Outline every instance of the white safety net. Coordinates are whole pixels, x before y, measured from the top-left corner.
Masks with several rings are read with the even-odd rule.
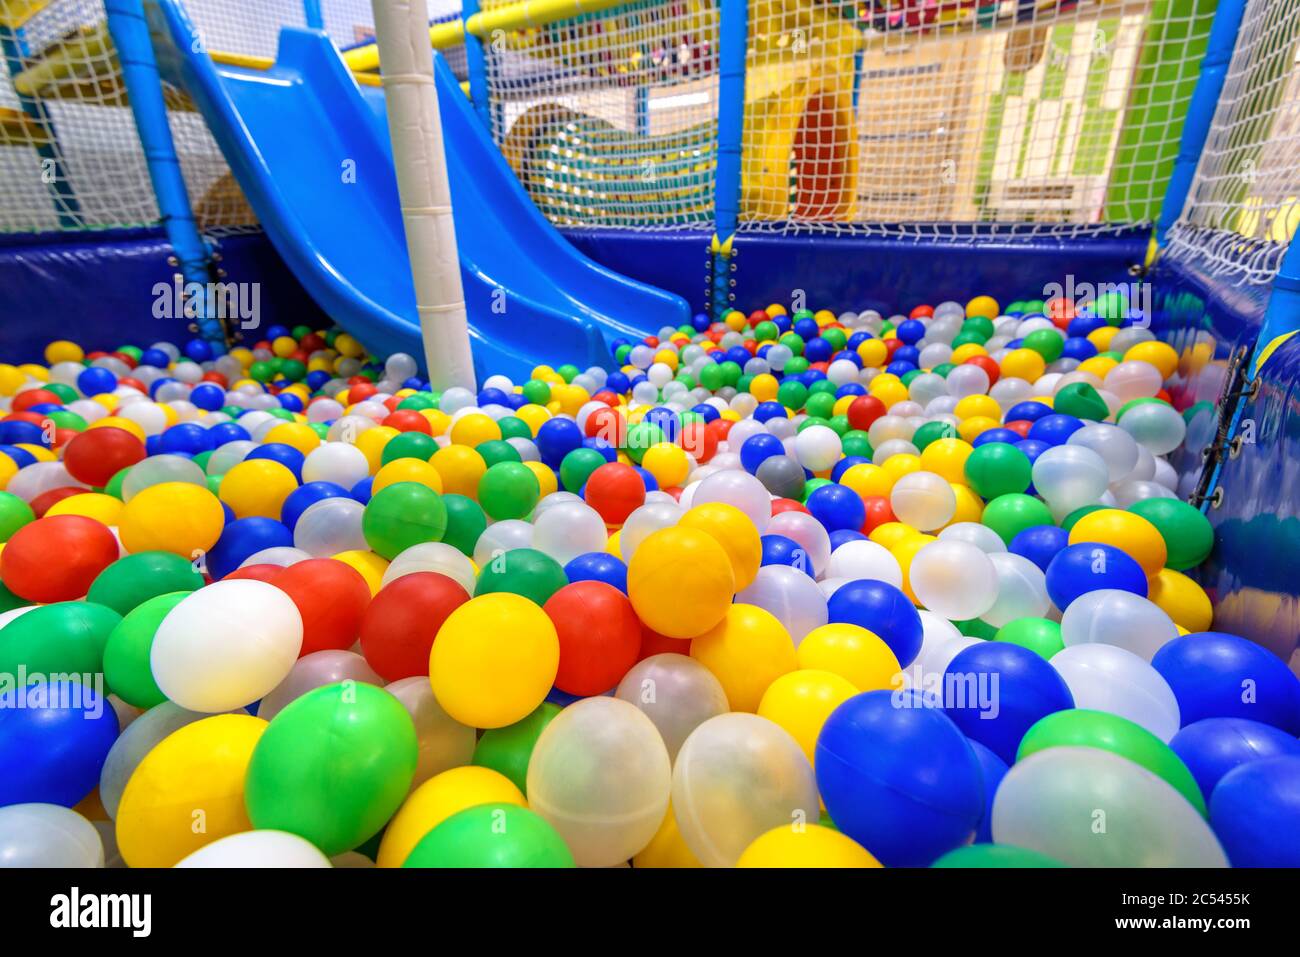
[[[484,41],[492,129],[495,140],[540,209],[554,223],[565,226],[664,229],[712,225],[718,103],[718,4],[713,0],[644,0],[603,13],[590,14],[522,31],[498,32]]]
[[[1168,257],[1198,259],[1200,265],[1221,278],[1252,284],[1270,284],[1300,223],[1300,0],[1254,0],[1248,3],[1212,125],[1183,213],[1169,232]]]

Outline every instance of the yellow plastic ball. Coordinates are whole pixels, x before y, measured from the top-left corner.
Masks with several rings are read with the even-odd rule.
[[[751,381],[749,391],[758,402],[775,401],[779,385],[777,379],[769,373],[760,373]]]
[[[288,358],[298,349],[297,343],[291,336],[279,336],[271,344],[271,349],[275,356],[282,358]]]
[[[428,462],[413,458],[396,459],[381,467],[373,478],[371,490],[372,496],[391,485],[401,482],[414,482],[423,485],[440,494],[444,491],[441,475],[435,467]]]
[[[798,828],[790,824],[783,824],[765,833],[753,841],[741,855],[736,864],[738,868],[828,868],[839,869],[884,867],[866,849],[838,831],[816,824],[807,824]]]
[[[888,350],[881,339],[873,338],[862,342],[857,349],[858,355],[866,368],[878,368],[884,365],[888,357]]]
[[[376,866],[383,868],[399,868],[422,838],[450,816],[468,808],[484,804],[505,804],[527,806],[524,795],[509,778],[489,768],[468,765],[447,770],[432,777],[413,790],[387,825],[376,856]]]
[[[267,444],[277,443],[291,446],[305,456],[315,450],[322,443],[319,436],[308,424],[296,422],[291,423],[287,422],[270,429],[265,435],[262,441]]]
[[[671,802],[659,829],[648,845],[634,856],[632,861],[634,868],[701,868],[702,866],[681,835]]]
[[[679,357],[676,351],[669,349],[662,349],[655,353],[654,360],[657,363],[661,363],[667,366],[674,371],[678,370],[679,362]]]
[[[538,480],[539,490],[539,500],[557,491],[559,486],[555,471],[541,462],[535,461],[524,462],[524,466],[530,470]]]
[[[373,598],[382,586],[382,579],[389,565],[388,561],[378,554],[371,551],[357,549],[338,553],[329,557],[334,560],[342,562],[357,571],[365,581]]]
[[[977,343],[966,343],[954,349],[949,361],[955,365],[959,365],[974,357],[987,355],[987,351],[985,347]]]
[[[519,408],[514,414],[528,425],[535,437],[542,424],[543,424],[553,416],[542,406],[530,403]]]
[[[481,413],[470,413],[459,418],[451,425],[450,438],[453,443],[475,447],[484,442],[502,439],[502,435],[497,422],[488,415]]]
[[[949,525],[966,522],[981,522],[985,502],[966,484],[962,483],[950,482],[956,498],[956,508]]]
[[[966,396],[959,400],[954,408],[953,413],[961,420],[979,416],[996,420],[1001,418],[1002,412],[997,400],[986,394],[974,394]]]
[[[714,538],[726,553],[733,573],[735,591],[741,591],[755,580],[761,564],[762,550],[761,539],[757,529],[746,514],[734,506],[724,503],[708,503],[691,508],[680,520],[677,527],[702,531]]]
[[[430,682],[440,705],[454,720],[474,728],[499,728],[523,719],[541,704],[553,685],[559,662],[559,642],[555,627],[542,608],[528,599],[506,591],[474,597],[453,611],[440,628],[430,653]]]
[[[982,433],[991,429],[1000,427],[1000,419],[978,415],[960,422],[957,430],[959,435],[965,442],[972,443]]]
[[[605,548],[605,552],[622,560],[620,535],[621,537],[621,530],[613,530],[609,536]]]
[[[684,482],[691,469],[690,461],[685,451],[680,447],[670,442],[661,442],[651,445],[644,453],[641,465],[654,477],[661,489],[679,486]]]
[[[360,432],[357,436],[354,444],[366,457],[371,475],[375,475],[378,471],[382,464],[382,455],[385,445],[401,432],[389,426],[377,425]]]
[[[891,549],[906,538],[918,534],[917,529],[900,522],[894,521],[880,524],[868,534],[869,539],[887,549]]]
[[[891,485],[906,475],[923,470],[919,455],[908,453],[897,453],[885,460],[880,466],[892,479]]]
[[[116,835],[119,852],[130,867],[167,868],[216,839],[253,829],[245,807],[244,786],[246,773],[254,749],[269,722],[246,714],[225,714],[201,719],[172,732],[148,752],[127,781],[116,814]]]
[[[788,315],[788,311],[784,305],[777,303],[771,303],[763,310],[772,318]]]
[[[1080,363],[1075,371],[1090,373],[1104,380],[1106,376],[1119,362],[1108,356],[1092,356]]]
[[[85,357],[84,351],[80,345],[67,340],[57,340],[48,344],[44,351],[44,358],[50,366],[60,362],[81,362]]]
[[[90,423],[87,430],[98,428],[118,428],[128,432],[133,435],[141,442],[145,442],[147,437],[144,429],[137,423],[130,419],[109,415]],[[164,405],[160,407],[171,412],[175,417],[175,411]]]
[[[135,495],[125,505],[119,517],[118,527],[122,545],[128,552],[165,551],[191,559],[212,548],[219,538],[225,522],[225,513],[218,498],[205,487],[184,482],[166,482],[149,486]]]
[[[450,425],[451,420],[450,416],[438,409],[431,408],[419,410],[421,415],[426,419],[430,426],[432,435],[436,437],[444,434]]]
[[[829,623],[808,633],[797,649],[798,668],[829,672],[840,676],[852,684],[859,692],[894,688],[902,667],[888,644],[872,631],[850,623]]]
[[[7,454],[0,452],[0,490],[5,489],[9,482],[19,470],[17,463]]]
[[[1020,348],[1009,351],[1003,358],[1000,365],[1001,376],[1019,378],[1032,383],[1042,376],[1046,369],[1046,361],[1040,353],[1032,349],[1024,348]]]
[[[691,640],[690,655],[706,667],[721,682],[732,711],[756,712],[765,692],[776,679],[797,669],[797,658],[793,640],[784,626],[770,612],[753,605],[737,603],[729,606],[723,619],[715,627]]]
[[[294,473],[284,465],[268,459],[246,459],[233,467],[224,475],[218,490],[219,499],[231,508],[237,519],[254,516],[279,519],[284,501],[298,486]]]
[[[737,311],[733,310],[726,315],[723,320],[728,330],[738,332],[745,328],[747,321],[745,315]]]
[[[118,526],[125,505],[121,500],[109,494],[88,492],[64,498],[46,510],[45,516],[66,515],[78,515],[94,519],[107,526]]]
[[[862,498],[875,497],[888,497],[896,478],[883,467],[868,463],[861,463],[845,470],[840,478],[840,483],[850,488]]]
[[[992,320],[1000,314],[1000,307],[998,301],[989,295],[981,295],[973,298],[966,304],[966,317],[971,318],[980,317]]]
[[[1152,340],[1135,344],[1124,353],[1124,360],[1136,360],[1148,362],[1159,370],[1163,379],[1167,379],[1174,375],[1178,368],[1178,354],[1169,344],[1158,340]]]
[[[704,634],[724,620],[736,589],[731,563],[725,550],[712,535],[695,528],[668,527],[646,537],[633,554],[627,570],[628,594],[635,611],[643,623],[654,631],[669,637],[685,639]]]
[[[951,483],[966,484],[965,463],[974,450],[968,442],[954,438],[942,438],[930,442],[920,455],[921,470],[937,473]]]
[[[859,689],[847,679],[830,671],[809,669],[800,669],[780,676],[770,684],[760,700],[757,714],[776,723],[789,733],[799,745],[810,763],[814,762],[817,737],[829,716],[840,704],[859,693]]]
[[[468,446],[452,444],[440,449],[430,458],[429,463],[440,475],[445,493],[464,495],[477,500],[477,491],[480,480],[487,469],[486,462],[476,450]]]
[[[23,450],[34,456],[38,462],[50,462],[57,461],[58,457],[53,450],[40,445],[28,443],[16,443],[15,447]]]
[[[337,336],[334,341],[333,348],[343,356],[351,358],[359,358],[365,354],[365,350],[361,343],[351,336],[345,333]]]
[[[1097,348],[1099,352],[1104,352],[1109,350],[1110,343],[1119,331],[1118,327],[1107,325],[1098,328],[1089,333],[1086,338]]]
[[[920,604],[910,585],[910,566],[918,551],[926,545],[938,540],[936,536],[917,532],[917,534],[904,538],[889,549],[891,554],[896,559],[902,572],[902,590],[914,604]]]
[[[34,363],[19,365],[19,370],[27,376],[43,382],[48,382],[50,374],[48,368]]]
[[[27,381],[27,376],[18,368],[9,364],[0,364],[0,395],[11,396]]]
[[[1183,573],[1164,567],[1150,581],[1149,599],[1160,608],[1179,626],[1194,634],[1210,630],[1213,622],[1213,606],[1206,592],[1194,581]]]
[[[1094,542],[1110,545],[1126,553],[1138,563],[1149,578],[1157,575],[1165,565],[1167,558],[1167,548],[1163,537],[1152,523],[1138,514],[1120,509],[1108,508],[1092,512],[1077,521],[1070,532],[1068,541],[1071,545],[1083,542]]]

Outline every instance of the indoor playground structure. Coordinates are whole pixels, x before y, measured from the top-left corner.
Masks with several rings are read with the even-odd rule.
[[[1300,867],[1300,489],[1300,0],[0,0],[0,865],[19,867]]]

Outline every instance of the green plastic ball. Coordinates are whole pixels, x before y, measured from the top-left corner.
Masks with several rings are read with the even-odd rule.
[[[82,601],[69,601],[40,606],[9,622],[0,632],[0,675],[17,676],[20,666],[30,674],[55,674],[88,675],[103,672],[104,647],[110,634],[122,619],[116,611],[104,605]]]
[[[1021,493],[1008,493],[999,496],[988,502],[983,513],[982,523],[996,531],[1008,546],[1018,533],[1033,526],[1055,524],[1050,510],[1047,505],[1037,498]]]
[[[529,809],[511,804],[485,804],[471,807],[451,815],[426,834],[411,851],[402,866],[408,868],[575,868],[576,864],[563,838],[544,818]]]
[[[411,458],[427,462],[439,448],[435,438],[420,431],[408,431],[398,434],[386,443],[381,453],[381,465],[386,465],[393,461],[404,458]]]
[[[527,792],[526,782],[528,765],[537,739],[545,728],[562,710],[559,706],[550,702],[543,702],[539,707],[526,717],[515,723],[501,728],[485,730],[473,753],[472,764],[494,770],[509,778],[523,793]]]
[[[1075,382],[1061,389],[1056,394],[1053,407],[1054,412],[1088,420],[1103,421],[1109,416],[1110,411],[1104,399],[1093,386],[1085,382]]]
[[[507,592],[520,595],[542,606],[557,591],[568,583],[562,567],[551,557],[537,550],[529,548],[515,548],[494,557],[482,568],[476,584],[475,597],[500,592]]]
[[[999,628],[992,640],[1005,642],[1023,647],[1036,653],[1047,660],[1064,649],[1060,623],[1045,618],[1025,617],[1013,621]]]
[[[560,472],[561,487],[570,492],[577,493],[583,488],[592,473],[607,462],[605,456],[597,450],[588,448],[577,448],[568,452],[561,461]]]
[[[495,520],[526,518],[536,506],[540,496],[540,485],[536,476],[527,466],[520,462],[503,461],[490,466],[481,478],[478,487],[478,499],[485,512]]]
[[[1053,329],[1039,329],[1024,337],[1023,347],[1039,353],[1047,363],[1053,362],[1061,356],[1064,346],[1064,339],[1060,333]]]
[[[104,650],[103,671],[105,680],[114,693],[134,707],[148,709],[167,700],[154,679],[151,668],[151,651],[155,634],[163,620],[191,592],[181,591],[150,598],[126,615],[109,634]]]
[[[473,555],[475,545],[487,526],[487,518],[481,506],[471,498],[458,494],[450,493],[442,496],[442,501],[447,513],[447,526],[441,540],[455,548],[467,556]]]
[[[446,507],[440,495],[424,485],[416,482],[399,482],[384,488],[370,499],[365,508],[362,518],[362,532],[369,546],[383,557],[390,560],[407,548],[420,543],[441,541],[446,531],[448,519]]]
[[[1032,464],[1027,456],[1013,445],[1001,442],[989,442],[975,448],[968,457],[964,467],[966,476],[972,489],[984,499],[991,500],[1007,494],[1024,493],[1032,482]]]
[[[1180,500],[1169,498],[1151,498],[1135,502],[1128,510],[1146,519],[1154,525],[1165,542],[1167,550],[1166,566],[1177,571],[1182,571],[1200,564],[1209,556],[1214,544],[1214,531],[1207,517],[1197,509]]]
[[[7,542],[12,535],[25,525],[35,520],[35,514],[27,502],[9,492],[0,491],[0,542]]]
[[[522,459],[517,449],[511,444],[500,438],[483,442],[474,447],[480,455],[489,469],[497,463],[506,462],[520,463]]]
[[[179,592],[188,593],[204,586],[204,578],[185,558],[172,553],[159,551],[145,551],[126,556],[112,563],[93,580],[87,595],[87,601],[107,606],[124,616],[142,604],[157,596]]]
[[[963,846],[947,853],[933,863],[931,868],[968,868],[991,869],[1022,868],[1063,868],[1065,865],[1039,852],[1008,845],[982,843]]]

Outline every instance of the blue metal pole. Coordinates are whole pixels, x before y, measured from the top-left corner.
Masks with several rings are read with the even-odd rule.
[[[141,0],[105,0],[109,29],[114,42],[163,224],[178,261],[181,273],[187,285],[195,284],[206,292],[213,277],[211,250],[201,236],[193,215],[186,186],[168,122],[161,78],[155,58]],[[205,296],[195,321],[199,336],[208,342],[218,354],[226,352],[227,340],[221,321],[210,314]]]
[[[719,40],[718,135],[715,180],[715,232],[711,246],[713,275],[710,309],[716,320],[729,306],[729,287],[732,245],[740,214],[742,145],[745,101],[745,65],[748,36],[748,12],[746,0],[721,0]]]
[[[304,11],[306,26],[311,29],[324,30],[325,27],[321,4],[321,0],[304,0]]]
[[[1182,213],[1210,130],[1236,43],[1247,0],[1221,0],[1215,13],[1196,85],[1189,103],[1174,168],[1167,186],[1156,228],[1156,240],[1163,247],[1167,233]]]
[[[486,59],[482,41],[466,31],[464,43],[469,77],[470,95],[474,109],[487,130],[492,129]],[[479,0],[463,0],[461,15],[463,21],[467,21],[480,10]]]

